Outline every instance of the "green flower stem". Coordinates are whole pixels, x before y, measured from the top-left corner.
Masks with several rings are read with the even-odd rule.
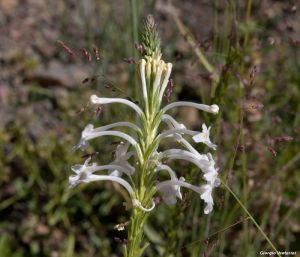
[[[251,220],[260,232],[270,245],[279,257],[280,256],[281,256],[280,254],[269,238],[261,228],[254,218],[250,213],[246,207],[244,205],[237,195],[233,192],[227,184],[221,179],[221,182],[222,184],[230,193],[236,200],[241,207]]]
[[[149,214],[145,212],[136,208],[133,211],[130,223],[129,233],[128,240],[128,244],[125,248],[125,257],[139,257],[141,256],[148,245],[147,243],[143,246],[142,247],[144,225],[147,219],[148,215]]]
[[[124,257],[139,257],[143,254],[149,243],[143,242],[144,236],[144,226],[146,222],[150,212],[146,212],[136,207],[132,211],[132,217],[131,215],[130,225],[128,233],[128,244],[124,250]],[[147,174],[146,170],[141,169],[142,173],[140,180],[140,185],[139,192],[136,197],[140,202],[143,206],[147,207],[151,205],[152,198],[156,191],[156,188],[152,185],[147,185]],[[147,195],[145,193],[147,187]]]
[[[149,178],[153,175],[153,169],[151,166],[151,162],[149,162],[149,158],[154,150],[155,148],[153,144],[154,138],[157,137],[156,132],[152,130],[153,125],[148,123],[144,126],[143,133],[146,137],[144,138],[140,137],[139,142],[144,142],[144,147],[142,153],[142,160],[139,170],[139,175],[137,183],[136,198],[141,204],[145,207],[151,206],[153,196],[156,191],[156,189]],[[124,257],[140,257],[143,253],[147,247],[149,243],[143,243],[144,235],[144,226],[147,220],[149,213],[139,209],[140,208],[135,207],[132,212],[129,231],[128,232],[128,244],[124,250]]]

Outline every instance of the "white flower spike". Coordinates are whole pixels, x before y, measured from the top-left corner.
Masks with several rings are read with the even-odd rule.
[[[81,140],[73,149],[82,149],[88,147],[88,141],[104,136],[112,136],[121,138],[124,143],[119,144],[115,152],[115,159],[108,164],[100,166],[95,163],[89,164],[91,157],[87,159],[83,165],[76,165],[72,167],[74,174],[69,177],[69,186],[73,187],[80,183],[86,183],[105,180],[119,183],[127,190],[131,198],[133,207],[137,208],[138,212],[150,212],[156,207],[153,198],[158,190],[167,205],[176,204],[177,199],[182,200],[181,188],[189,189],[197,193],[205,203],[204,214],[211,213],[214,204],[212,194],[215,187],[219,186],[218,169],[210,153],[200,153],[190,144],[191,137],[195,143],[202,143],[214,150],[218,147],[210,141],[210,128],[203,123],[201,132],[188,129],[185,125],[178,122],[170,115],[165,113],[174,108],[186,106],[214,114],[219,113],[219,108],[216,104],[208,105],[184,101],[180,102],[174,102],[162,107],[164,95],[169,83],[172,70],[172,63],[167,63],[161,59],[160,45],[156,38],[150,45],[146,44],[144,57],[138,63],[138,70],[140,78],[141,94],[139,101],[140,105],[123,98],[109,98],[92,95],[89,101],[95,105],[104,105],[115,103],[126,105],[135,111],[139,122],[133,123],[125,121],[117,122],[96,128],[92,124],[88,124],[81,133]],[[174,160],[182,160],[190,162],[196,165],[202,173],[203,181],[202,185],[196,186],[186,182],[184,178],[176,175],[175,171],[163,162]],[[159,153],[160,142],[165,139],[172,140],[183,148],[166,149]],[[168,172],[170,179],[166,180],[162,179],[161,174],[163,170]],[[161,131],[161,123],[165,123],[165,131]],[[125,129],[131,133],[116,130],[116,128]],[[108,173],[106,174],[94,174],[99,171],[104,171]],[[149,41],[149,35],[155,35],[150,33],[146,35]]]
[[[114,158],[106,165],[89,164],[91,158],[87,159],[83,165],[74,165],[72,169],[74,174],[69,177],[69,186],[73,187],[81,183],[88,183],[98,181],[109,181],[118,183],[126,189],[131,199],[131,204],[126,206],[133,207],[132,215],[129,226],[128,244],[125,248],[124,256],[131,257],[142,256],[143,250],[141,242],[143,238],[143,226],[149,216],[145,214],[154,210],[155,206],[154,198],[157,192],[161,194],[163,201],[168,205],[176,204],[177,200],[182,200],[181,190],[189,189],[198,194],[205,204],[204,213],[208,214],[212,212],[214,204],[212,193],[215,187],[219,186],[218,169],[213,158],[210,153],[199,153],[190,142],[192,138],[194,142],[204,144],[214,150],[218,147],[210,141],[210,128],[203,123],[201,132],[188,129],[185,125],[178,122],[167,112],[174,108],[186,106],[217,115],[219,108],[216,104],[209,105],[184,101],[171,103],[163,106],[163,96],[169,96],[175,83],[171,82],[172,63],[166,63],[162,58],[159,39],[153,17],[148,17],[145,24],[145,32],[142,36],[143,56],[137,65],[140,81],[141,92],[140,97],[136,103],[122,98],[109,98],[92,95],[89,101],[94,105],[105,105],[115,103],[121,104],[134,110],[137,115],[135,124],[127,121],[116,122],[96,128],[92,124],[88,124],[81,133],[81,140],[73,149],[83,149],[87,147],[90,140],[105,136],[119,137],[124,142],[118,145],[115,151]],[[196,186],[186,182],[183,176],[186,171],[179,175],[169,166],[172,160],[182,160],[194,163],[201,173],[203,182],[195,181]],[[162,153],[160,149],[162,139],[166,143],[172,141],[177,144],[178,148],[168,148],[165,144]],[[169,179],[161,175],[163,171],[167,172]],[[94,174],[99,172],[103,174]]]

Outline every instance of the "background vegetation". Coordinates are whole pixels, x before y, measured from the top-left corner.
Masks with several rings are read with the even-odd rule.
[[[103,139],[94,143],[87,152],[72,152],[70,148],[78,142],[81,131],[87,123],[106,124],[114,120],[134,119],[133,114],[112,106],[95,111],[86,105],[92,93],[109,96],[123,95],[136,99],[140,89],[132,60],[138,60],[139,54],[133,44],[139,41],[139,29],[143,18],[149,13],[154,14],[160,29],[164,59],[174,63],[173,78],[175,85],[172,99],[219,104],[221,111],[220,116],[212,119],[214,140],[219,146],[216,154],[221,176],[239,197],[278,249],[293,251],[300,250],[300,217],[299,213],[300,159],[299,137],[300,129],[300,55],[300,18],[298,1],[249,0],[245,1],[228,0],[198,1],[140,1],[60,0],[52,1],[26,0],[1,0],[0,5],[0,195],[0,257],[51,256],[77,257],[82,256],[121,256],[122,243],[126,242],[126,231],[116,231],[113,226],[130,218],[122,203],[126,195],[120,187],[107,183],[95,183],[69,190],[68,183],[71,165],[83,162],[82,155],[98,150],[93,160],[99,163],[108,163],[113,154],[114,144]],[[146,256],[258,256],[260,251],[271,250],[269,245],[227,190],[221,186],[215,194],[216,207],[211,215],[204,216],[202,203],[195,194],[184,192],[184,200],[173,207],[159,205],[152,214],[145,234],[151,243]],[[203,119],[203,113],[181,108],[177,114],[178,119],[193,129],[200,129]],[[195,168],[179,162],[180,174],[199,182],[201,178]],[[69,56],[56,41],[61,40],[72,49],[75,55]],[[96,60],[93,50],[93,45],[100,49],[100,60]],[[82,52],[83,47],[92,53],[92,62]]]

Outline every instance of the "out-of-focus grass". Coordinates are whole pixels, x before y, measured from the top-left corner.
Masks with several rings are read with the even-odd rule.
[[[300,182],[299,167],[300,160],[299,149],[300,106],[299,47],[296,42],[300,24],[292,23],[294,29],[283,27],[297,19],[292,2],[283,3],[268,1],[264,4],[252,0],[250,15],[245,16],[247,7],[237,1],[215,1],[213,6],[200,2],[174,2],[181,14],[189,12],[189,16],[181,15],[178,19],[188,27],[197,45],[192,47],[185,41],[186,35],[181,33],[170,13],[160,1],[145,4],[132,1],[110,4],[99,1],[89,1],[96,8],[90,13],[78,3],[72,13],[68,4],[60,21],[61,37],[75,48],[95,44],[100,46],[102,57],[100,62],[91,64],[94,74],[102,73],[114,84],[122,89],[130,96],[134,96],[134,80],[128,71],[135,66],[129,67],[121,59],[131,56],[139,18],[148,13],[154,13],[160,24],[165,60],[175,61],[173,76],[176,86],[173,98],[220,104],[221,111],[219,117],[212,119],[214,140],[219,146],[217,153],[221,176],[240,198],[278,249],[294,251],[300,248],[299,186]],[[14,85],[0,108],[5,110],[0,131],[0,256],[114,256],[120,256],[120,246],[113,237],[126,238],[126,233],[113,230],[115,224],[128,220],[128,213],[122,205],[125,195],[121,188],[103,183],[82,186],[69,190],[67,184],[68,177],[71,173],[70,166],[84,161],[81,157],[85,152],[72,152],[71,147],[78,141],[81,131],[87,123],[106,124],[113,120],[118,121],[128,116],[134,119],[133,114],[113,106],[106,106],[97,117],[90,108],[79,114],[75,112],[85,105],[90,94],[113,95],[119,94],[106,87],[107,80],[102,77],[90,84],[79,84],[70,89],[42,87],[38,84],[31,83],[23,90],[20,85]],[[147,256],[258,256],[259,251],[271,249],[251,221],[243,221],[245,214],[228,191],[221,187],[215,193],[215,208],[212,215],[205,217],[200,199],[193,194],[184,192],[184,201],[173,207],[159,205],[152,214],[145,232],[151,243]],[[108,163],[115,147],[110,140],[99,139],[86,152],[99,151],[94,160],[100,163]],[[178,119],[195,129],[199,129],[202,121],[200,112],[195,114],[186,110],[178,113]],[[188,180],[201,182],[201,174],[193,166],[178,162],[178,172]],[[195,53],[198,48],[214,68],[218,79],[207,72]],[[79,40],[70,28],[74,20],[74,12],[82,21]],[[76,61],[67,59],[64,53],[60,52],[54,57],[66,65]],[[284,135],[292,137],[292,141],[276,142],[276,138]],[[250,75],[254,66],[260,67],[252,84]],[[213,22],[199,26],[206,18]],[[271,155],[273,150],[277,152],[276,156]],[[33,59],[25,59],[25,64]]]

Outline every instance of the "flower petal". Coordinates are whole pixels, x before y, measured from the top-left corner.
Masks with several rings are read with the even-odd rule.
[[[90,98],[91,103],[95,104],[99,104],[103,105],[113,103],[121,103],[126,105],[130,107],[134,110],[140,115],[144,114],[143,113],[143,111],[134,103],[128,100],[120,98],[111,98],[99,97],[95,95],[92,95]]]

